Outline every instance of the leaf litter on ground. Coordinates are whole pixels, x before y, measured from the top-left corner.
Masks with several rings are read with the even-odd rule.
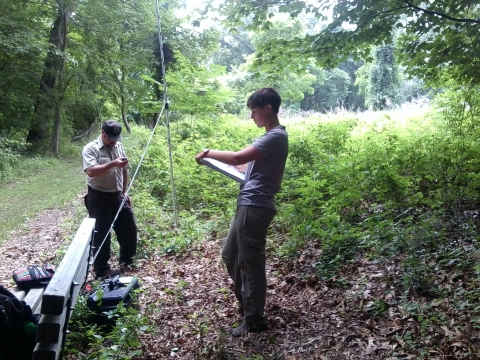
[[[140,278],[142,291],[139,296],[139,303],[142,314],[148,317],[153,330],[141,337],[143,355],[134,359],[283,359],[287,360],[312,359],[412,359],[420,358],[437,359],[476,359],[480,350],[480,337],[478,331],[480,312],[477,280],[465,278],[461,273],[452,274],[448,266],[431,271],[436,283],[446,289],[446,296],[434,298],[409,291],[401,292],[393,281],[401,272],[401,255],[382,262],[363,258],[344,266],[337,276],[325,281],[314,266],[322,249],[311,241],[296,258],[279,258],[270,253],[267,260],[267,274],[268,282],[266,311],[269,318],[270,331],[260,334],[250,334],[241,338],[230,338],[228,330],[242,321],[232,290],[232,286],[220,256],[223,239],[208,239],[194,245],[188,254],[181,256],[155,254],[148,259],[139,259],[136,267],[128,273]],[[63,210],[55,209],[47,210],[27,223],[23,228],[13,232],[3,243],[0,250],[5,260],[0,267],[1,283],[11,289],[14,285],[11,275],[16,268],[32,263],[59,262],[57,251],[67,246],[68,239],[73,237],[74,229],[66,227],[64,220],[75,216],[74,206]]]

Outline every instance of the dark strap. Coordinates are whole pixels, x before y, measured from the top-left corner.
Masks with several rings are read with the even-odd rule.
[[[121,192],[123,191],[104,191],[96,190],[88,186],[88,191],[90,192],[94,192],[105,195],[112,195],[117,196],[123,193]]]
[[[43,267],[36,265],[32,266],[28,266],[27,268],[31,278],[39,284],[43,285],[47,285],[49,283],[51,276]],[[42,281],[41,279],[47,279],[46,281]]]

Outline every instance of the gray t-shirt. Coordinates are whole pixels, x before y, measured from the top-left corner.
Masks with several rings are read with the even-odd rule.
[[[123,146],[119,141],[113,148],[106,147],[102,140],[101,135],[97,139],[89,143],[84,147],[82,152],[83,164],[83,168],[84,172],[88,168],[95,165],[107,163],[117,158],[126,156]],[[89,186],[95,190],[106,192],[110,192],[123,191],[123,168],[114,167],[105,174],[104,175],[92,178],[87,175],[87,186]],[[130,167],[129,163],[125,169],[131,168]]]
[[[240,192],[237,201],[237,205],[242,206],[254,206],[265,207],[276,211],[274,196],[279,191],[283,176],[288,153],[288,135],[284,126],[280,125],[268,131],[261,137],[255,140],[252,145],[263,155],[260,159],[250,162],[245,175],[246,183],[240,187]]]

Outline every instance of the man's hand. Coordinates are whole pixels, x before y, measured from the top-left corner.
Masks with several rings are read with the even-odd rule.
[[[109,162],[101,164],[97,164],[90,167],[85,170],[88,176],[92,178],[104,175],[105,174],[115,167],[124,169],[124,172],[127,171],[125,168],[128,164],[128,159],[123,157],[124,158],[117,158]]]
[[[126,200],[126,203],[131,207],[132,207],[132,203],[130,197],[129,198],[128,194],[123,193]]]
[[[121,158],[117,158],[112,161],[113,162],[115,167],[121,168],[125,168],[128,164],[128,159],[124,157],[119,157]]]
[[[236,169],[243,173],[245,173],[247,169],[247,165],[246,164],[243,164],[235,166]]]
[[[200,164],[200,160],[206,157],[205,156],[205,155],[203,151],[199,153],[195,156],[195,161]]]

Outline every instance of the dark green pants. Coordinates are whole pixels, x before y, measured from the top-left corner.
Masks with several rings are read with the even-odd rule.
[[[237,211],[232,220],[229,231],[222,252],[222,258],[225,263],[230,276],[233,280],[235,296],[244,310],[245,320],[246,324],[266,324],[267,320],[264,311],[267,285],[266,282],[266,252],[265,247],[268,228],[276,213],[275,211],[267,208],[251,206],[238,206]]]

